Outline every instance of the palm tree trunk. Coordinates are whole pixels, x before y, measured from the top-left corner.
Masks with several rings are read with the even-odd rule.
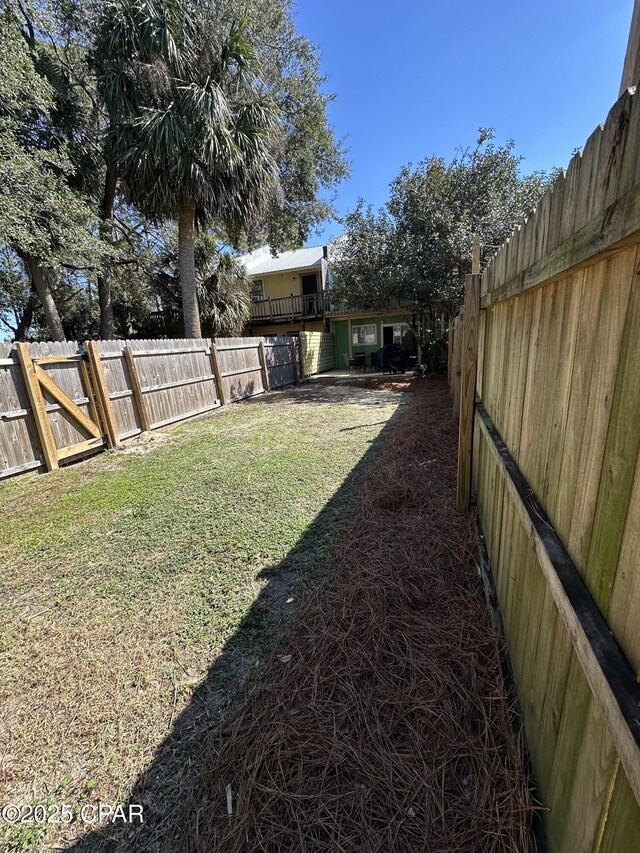
[[[201,338],[202,336],[196,289],[194,246],[194,236],[195,202],[183,199],[180,206],[178,225],[179,270],[183,309],[185,338]]]
[[[109,340],[114,338],[114,318],[111,287],[111,271],[106,263],[97,278],[100,315],[100,335],[102,340]],[[108,243],[113,243],[113,227],[112,223],[114,202],[117,183],[117,176],[107,169],[103,197],[100,209],[100,215],[101,223],[100,232],[102,240]]]
[[[19,253],[29,274],[43,309],[48,325],[52,341],[65,342],[66,338],[59,313],[49,284],[49,270],[45,267],[41,266],[27,253]]]

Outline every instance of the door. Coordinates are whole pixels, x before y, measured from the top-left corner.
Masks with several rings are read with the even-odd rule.
[[[302,314],[317,314],[317,299],[318,285],[317,274],[314,273],[301,276],[302,310]]]
[[[407,323],[396,323],[394,324],[383,324],[382,329],[382,345],[395,344],[403,344],[412,356],[417,353],[417,342]]]

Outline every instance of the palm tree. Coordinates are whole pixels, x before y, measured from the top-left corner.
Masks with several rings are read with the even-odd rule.
[[[199,243],[199,270],[197,288],[199,302],[204,326],[212,336],[239,336],[242,330],[250,315],[250,280],[243,265],[239,259],[227,252],[221,251],[210,236],[206,235]]]
[[[203,224],[212,219],[233,231],[254,224],[273,198],[278,186],[276,118],[274,106],[260,93],[258,73],[252,51],[245,38],[245,21],[229,22],[216,15],[210,6],[179,4],[173,0],[113,0],[107,5],[97,41],[96,54],[100,73],[99,86],[112,122],[106,141],[106,160],[119,176],[128,199],[153,221],[178,220],[179,269],[186,337],[201,337],[194,253],[194,231],[197,223]]]
[[[206,335],[216,337],[239,336],[250,315],[250,280],[240,259],[221,247],[215,234],[200,232],[195,241],[196,286],[202,329]],[[181,294],[176,271],[180,262],[174,241],[170,241],[170,247],[158,256],[153,271],[153,288],[163,305],[162,333],[170,335],[177,333],[183,323]]]

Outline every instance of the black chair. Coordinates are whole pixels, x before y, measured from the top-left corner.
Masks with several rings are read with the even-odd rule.
[[[362,361],[359,354],[351,356],[348,355],[348,353],[344,353],[343,355],[345,367],[347,367],[350,373],[352,368],[362,368]]]
[[[366,354],[363,352],[353,353],[353,359],[350,359],[350,367],[351,365],[351,361],[353,360],[353,365],[358,369],[364,370],[366,366]]]

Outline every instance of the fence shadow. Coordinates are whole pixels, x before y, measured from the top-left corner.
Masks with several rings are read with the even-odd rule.
[[[220,724],[260,675],[259,668],[248,675],[247,646],[259,639],[263,647],[263,662],[276,651],[293,615],[301,593],[320,584],[330,568],[333,545],[341,533],[341,519],[357,496],[359,478],[362,471],[374,461],[405,407],[400,405],[340,486],[295,545],[281,561],[262,570],[259,577],[266,581],[263,589],[243,618],[238,628],[212,663],[206,678],[194,693],[188,706],[177,719],[170,733],[159,746],[153,759],[134,785],[125,803],[125,813],[129,805],[143,805],[144,823],[121,823],[89,832],[65,848],[66,853],[176,853],[184,849],[184,826],[191,795],[197,792],[199,769],[210,754],[202,747],[211,741]],[[265,402],[269,396],[253,398]],[[320,551],[323,556],[319,561],[316,557]]]

